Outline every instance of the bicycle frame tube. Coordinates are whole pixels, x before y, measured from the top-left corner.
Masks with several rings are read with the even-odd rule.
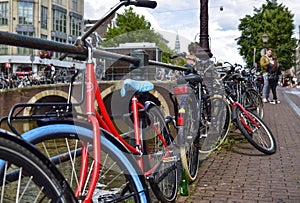
[[[100,141],[100,132],[99,123],[95,115],[94,102],[94,97],[96,88],[95,84],[97,84],[95,79],[94,70],[94,65],[92,61],[88,61],[86,65],[86,74],[87,78],[86,83],[86,111],[88,115],[88,122],[92,123],[93,133],[93,149],[94,160],[93,169],[91,177],[91,181],[84,202],[91,202],[92,196],[96,186],[98,180],[101,160],[100,157],[101,146]],[[78,198],[83,188],[83,184],[86,180],[86,175],[88,167],[88,157],[86,153],[82,157],[82,164],[80,173],[80,177],[79,184],[75,192],[75,196]],[[85,144],[83,150],[87,152],[87,148]]]
[[[232,107],[233,110],[235,106],[239,106],[242,110],[244,113],[256,127],[259,127],[259,125],[247,111],[243,106],[244,105],[242,105],[238,102],[233,102]],[[252,132],[252,130],[247,123],[245,123],[242,119],[241,121],[245,127],[246,127],[249,132]]]
[[[132,100],[132,104],[131,109],[133,113],[134,125],[134,129],[135,143],[137,148],[141,149],[142,144],[141,141],[140,123],[139,114],[138,112],[140,107],[144,107],[140,104],[139,103],[136,96],[133,96]],[[144,172],[143,162],[142,160],[142,156],[140,156],[137,161],[143,172]]]
[[[111,133],[119,139],[132,153],[136,155],[140,155],[142,153],[134,147],[132,146],[124,140],[118,132],[113,123],[107,111],[102,98],[101,95],[100,89],[99,89],[98,85],[97,85],[95,94],[96,96],[96,100],[100,110],[101,116],[95,109],[95,113],[98,120],[100,124],[100,128],[101,127]],[[97,83],[96,81],[96,85]]]

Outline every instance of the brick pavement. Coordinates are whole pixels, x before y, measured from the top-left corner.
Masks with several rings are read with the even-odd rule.
[[[277,142],[277,152],[273,155],[269,156],[261,153],[254,148],[239,135],[231,133],[229,137],[233,144],[225,144],[221,150],[213,153],[203,162],[197,180],[189,186],[190,196],[186,197],[179,197],[177,202],[213,202],[250,203],[266,203],[270,202],[281,203],[296,203],[300,201],[300,117],[295,110],[295,106],[300,108],[300,95],[295,93],[300,93],[300,89],[279,87],[278,90],[278,97],[281,103],[276,105],[266,104],[264,108],[265,115],[263,119],[272,131]],[[294,109],[288,102],[289,100],[294,102]],[[293,94],[288,93],[293,92]]]

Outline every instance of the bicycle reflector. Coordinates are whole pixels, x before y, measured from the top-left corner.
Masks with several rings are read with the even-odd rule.
[[[173,90],[174,94],[177,95],[184,94],[188,94],[189,92],[189,87],[184,85],[179,85],[181,86],[175,86]]]
[[[178,112],[177,121],[177,125],[179,126],[183,126],[184,124],[185,109],[181,108],[180,108]]]

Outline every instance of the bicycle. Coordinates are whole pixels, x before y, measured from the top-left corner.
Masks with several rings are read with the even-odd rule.
[[[154,8],[157,2],[151,1],[122,1],[114,7],[88,31],[77,42],[75,52],[80,56],[86,59],[83,55],[87,54],[85,95],[87,116],[82,115],[92,126],[88,126],[79,122],[75,119],[70,120],[65,119],[65,115],[69,113],[65,111],[61,112],[61,108],[66,109],[70,109],[74,104],[47,104],[58,106],[58,111],[53,116],[55,119],[51,119],[45,122],[43,127],[48,129],[48,136],[42,136],[39,131],[42,127],[35,128],[23,136],[28,135],[33,136],[36,132],[38,135],[37,142],[41,142],[49,138],[58,138],[49,135],[56,133],[63,137],[69,134],[76,139],[80,139],[84,141],[81,147],[81,152],[82,160],[80,176],[76,190],[75,195],[78,199],[83,199],[87,202],[96,196],[102,200],[106,198],[102,195],[94,194],[99,175],[101,159],[100,153],[103,136],[100,136],[100,127],[102,128],[101,132],[105,131],[104,136],[109,137],[119,147],[125,152],[135,155],[135,160],[139,165],[139,170],[136,169],[136,174],[141,174],[147,178],[154,193],[159,200],[163,202],[171,202],[175,201],[177,190],[177,158],[174,154],[171,138],[163,118],[156,107],[150,108],[155,104],[151,103],[140,103],[136,94],[132,99],[132,107],[131,111],[134,125],[135,142],[134,146],[127,142],[119,133],[113,124],[103,102],[98,85],[95,78],[94,67],[92,56],[96,57],[102,57],[113,56],[113,58],[119,57],[123,60],[136,64],[140,61],[133,57],[124,56],[117,54],[113,54],[99,50],[94,50],[86,38],[101,25],[109,16],[122,6],[133,5]],[[65,126],[62,130],[53,132],[54,127],[57,128],[65,122],[82,125],[92,128],[92,145],[94,150],[93,155],[93,169],[90,176],[87,176],[88,164],[88,148],[89,134],[85,132],[76,137],[75,131],[69,130],[63,130],[70,128]],[[152,138],[151,142],[142,140],[140,134],[142,126],[148,126],[151,125],[156,136]],[[147,187],[141,187],[143,188],[125,197],[130,197],[134,196],[134,201],[146,201],[140,196],[147,198]],[[113,191],[108,191],[110,198],[120,199],[125,192],[114,194]],[[128,183],[124,191],[132,191],[131,187],[138,187]],[[95,107],[94,96],[95,96],[100,110],[100,114]],[[124,158],[115,153],[120,164]],[[123,164],[128,168],[133,163],[127,162]],[[83,51],[78,54],[78,47],[83,47]],[[139,93],[145,92],[141,89],[133,89]],[[10,115],[8,120],[15,119],[14,115]],[[90,185],[86,193],[85,191],[85,185]],[[131,174],[131,170],[127,170],[132,177],[135,173]],[[145,82],[140,82],[139,85],[144,86]],[[58,47],[54,47],[54,51],[59,50]],[[144,154],[148,155],[146,157],[140,156]],[[53,126],[55,122],[60,124]],[[161,127],[155,125],[161,123]],[[160,119],[156,122],[154,119]],[[80,154],[75,153],[77,157]],[[116,150],[115,147],[110,149]],[[60,119],[56,119],[60,115]],[[145,143],[149,147],[144,146]],[[51,117],[51,112],[48,116]],[[139,185],[145,186],[140,183]]]
[[[67,181],[56,168],[54,164],[48,160],[45,156],[30,144],[15,135],[1,129],[0,130],[0,202],[63,202],[68,203],[77,201]]]
[[[225,87],[226,99],[231,107],[232,111],[232,120],[234,124],[241,132],[252,145],[258,150],[268,155],[274,154],[277,148],[275,139],[271,131],[259,116],[252,112],[246,109],[236,98],[235,90],[227,83],[225,81],[224,85]],[[230,70],[227,74],[231,74]],[[226,78],[226,74],[222,79]]]
[[[238,64],[233,65],[228,62],[224,62],[224,64],[228,64],[229,66],[229,70],[227,71],[222,79],[224,83],[233,90],[234,90],[234,96],[235,100],[242,104],[246,109],[256,114],[261,118],[263,118],[263,103],[262,99],[260,95],[247,79],[243,69],[241,69],[241,66],[237,65]],[[232,99],[233,97],[233,91],[232,93]]]
[[[188,71],[185,71],[185,75],[178,79],[178,85],[174,86],[172,98],[174,105],[175,118],[177,126],[181,158],[182,166],[185,168],[187,177],[189,182],[193,182],[197,176],[199,165],[199,153],[210,153],[222,144],[225,139],[230,127],[230,115],[231,111],[230,108],[221,95],[215,90],[208,91],[208,88],[204,82],[203,76],[196,71],[194,67],[206,69],[203,74],[207,74],[213,68],[211,62],[202,60],[196,58],[194,59],[190,59],[196,62],[196,66],[188,66]],[[173,55],[172,58],[179,56],[180,55]]]

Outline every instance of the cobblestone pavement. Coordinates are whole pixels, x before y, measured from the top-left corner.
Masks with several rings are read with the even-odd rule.
[[[240,133],[230,133],[228,138],[229,142],[225,143],[221,150],[212,153],[203,163],[200,169],[197,180],[189,186],[190,195],[186,197],[179,196],[177,202],[205,202],[256,203],[266,203],[270,202],[281,203],[296,203],[300,202],[300,112],[300,89],[278,87],[278,98],[282,103],[274,105],[267,102],[264,107],[264,121],[270,128],[277,142],[277,152],[273,155],[265,155],[261,153],[254,148],[246,141],[242,137]]]

